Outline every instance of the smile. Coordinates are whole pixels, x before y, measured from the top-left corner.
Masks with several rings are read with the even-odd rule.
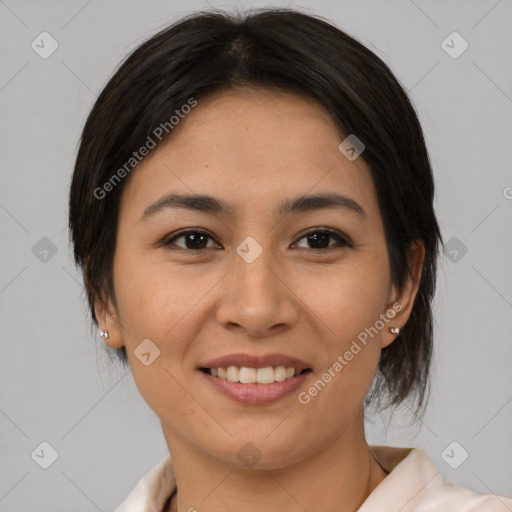
[[[299,370],[292,367],[279,366],[275,367],[270,366],[262,368],[239,367],[235,366],[227,366],[229,367],[207,368],[202,370],[215,377],[234,383],[251,384],[271,384],[277,382],[281,382],[299,375],[304,372],[308,371],[308,369]]]
[[[296,371],[294,367],[271,367],[257,368],[228,366],[209,369],[203,367],[199,373],[206,379],[207,385],[211,386],[213,390],[237,402],[247,405],[262,405],[271,403],[290,395],[304,386],[304,382],[312,372],[311,368]]]

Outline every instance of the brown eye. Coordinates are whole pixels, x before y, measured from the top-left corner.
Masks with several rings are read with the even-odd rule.
[[[189,230],[180,233],[167,240],[164,245],[167,246],[175,245],[181,249],[188,250],[199,250],[211,248],[212,246],[208,247],[208,241],[213,240],[212,237],[205,232],[201,231],[193,230]],[[177,243],[175,242],[183,238],[183,242]]]
[[[336,246],[336,244],[332,244],[329,242],[333,239],[338,242],[337,246],[351,246],[347,239],[334,230],[324,228],[322,229],[314,229],[298,240],[305,240],[309,247],[302,247],[308,249],[326,250]]]

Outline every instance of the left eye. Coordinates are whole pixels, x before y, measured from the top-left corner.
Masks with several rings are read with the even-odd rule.
[[[307,240],[305,242],[317,247],[303,247],[310,250],[315,249],[322,250],[327,249],[333,247],[333,245],[329,244],[329,240],[333,238],[337,241],[339,245],[344,246],[350,246],[350,243],[341,235],[335,231],[328,229],[316,229],[311,231],[298,240]]]

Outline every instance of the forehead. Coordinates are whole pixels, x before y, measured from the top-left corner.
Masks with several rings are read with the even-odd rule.
[[[339,151],[338,146],[345,137],[325,109],[312,100],[289,92],[249,88],[220,91],[198,101],[198,105],[175,126],[170,137],[154,149],[134,170],[123,192],[122,207],[142,211],[160,196],[171,191],[214,195],[238,209],[268,209],[272,202],[309,193],[333,191],[345,194],[364,204],[367,211],[376,210],[376,196],[368,166],[361,157],[351,162]]]

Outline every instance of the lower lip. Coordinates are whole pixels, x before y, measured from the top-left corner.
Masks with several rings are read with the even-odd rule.
[[[306,372],[286,380],[269,384],[260,384],[254,383],[250,384],[234,383],[209,374],[201,371],[204,377],[219,391],[225,395],[241,403],[255,405],[269,403],[275,401],[288,395],[300,387],[311,372]]]

